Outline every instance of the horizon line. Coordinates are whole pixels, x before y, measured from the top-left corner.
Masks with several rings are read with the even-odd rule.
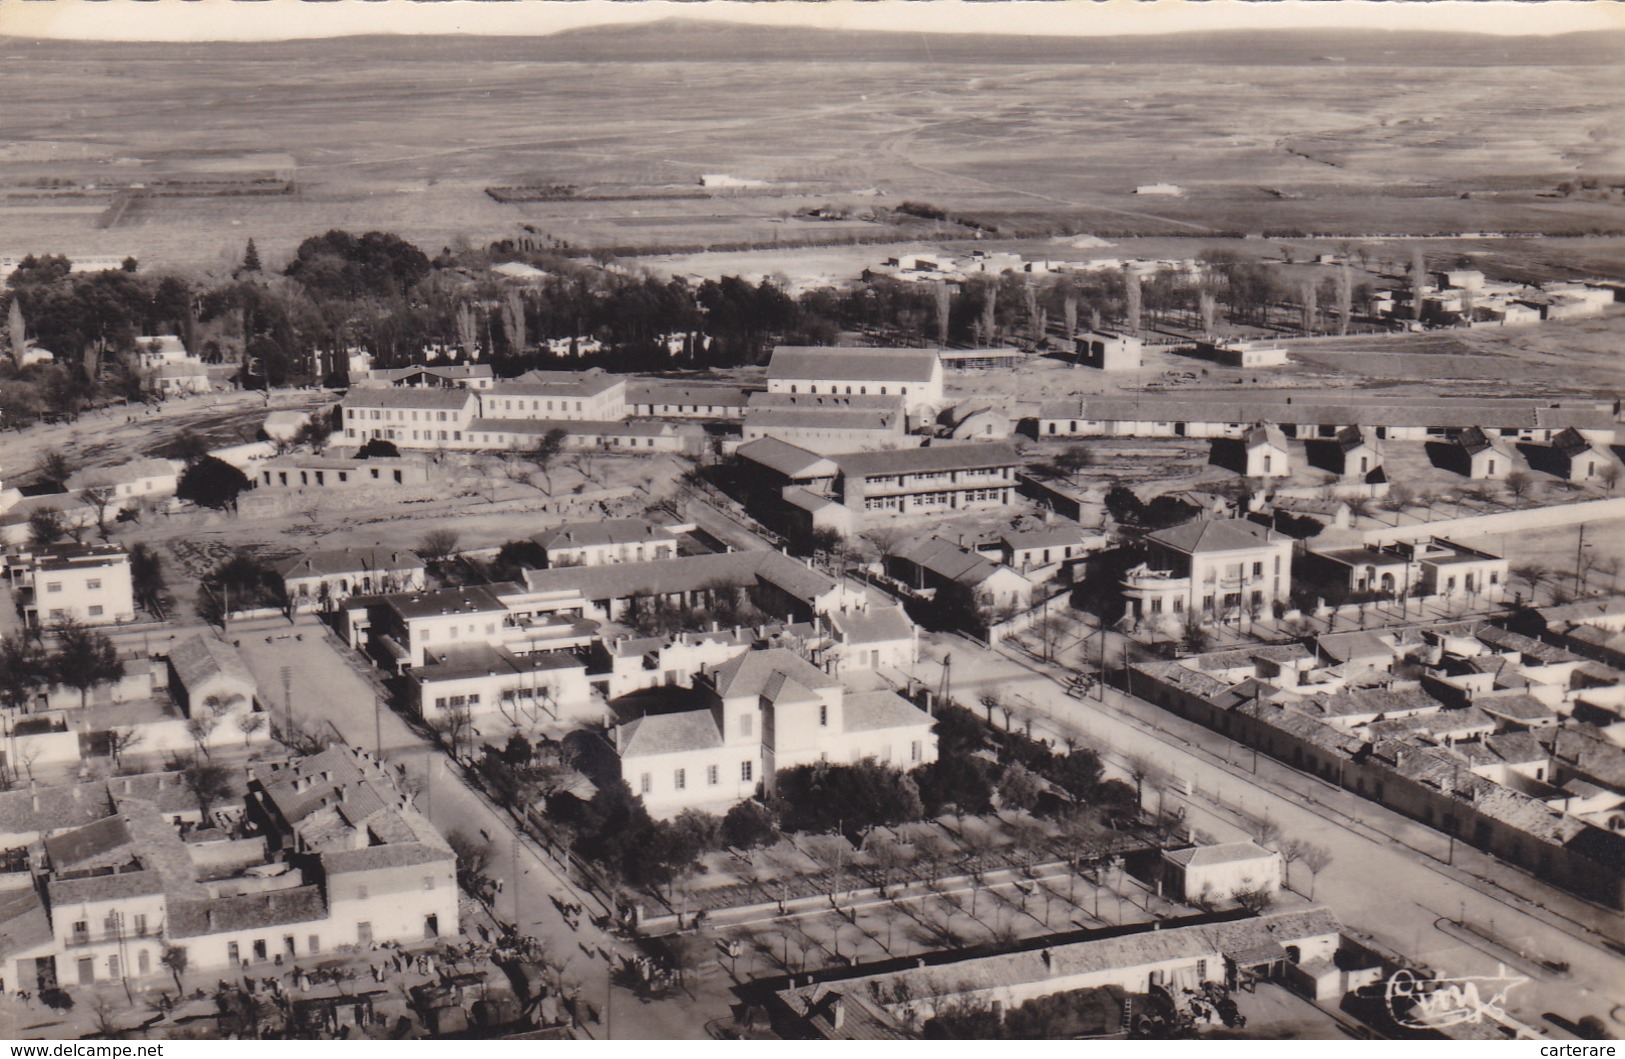
[[[1553,37],[1576,32],[1625,29],[1625,5],[1584,0],[1337,0],[999,0],[635,0],[321,0],[190,0],[184,5],[156,5],[143,0],[100,0],[96,3],[0,5],[0,40],[77,41],[111,43],[273,43],[366,37],[544,38],[577,29],[642,26],[664,21],[761,28],[842,30],[873,33],[1095,39],[1274,30],[1325,31],[1447,32],[1484,38]]]

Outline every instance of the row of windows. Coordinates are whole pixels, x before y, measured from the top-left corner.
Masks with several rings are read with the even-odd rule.
[[[366,410],[346,409],[346,419],[369,419],[373,421],[384,420],[406,422],[419,422],[419,415],[418,411],[384,410],[372,409],[369,416]],[[448,422],[449,413],[445,411],[431,412],[423,412],[423,422]]]
[[[501,404],[501,411],[514,411],[517,402],[517,411],[525,411],[524,400],[502,399]],[[543,402],[539,400],[531,400],[531,411],[543,411]],[[557,411],[564,412],[570,410],[569,406],[571,402],[560,399]],[[553,400],[546,400],[545,405],[545,411],[555,411]],[[574,411],[579,412],[583,411],[583,401],[574,401]],[[487,399],[494,407],[497,403],[496,399]]]
[[[449,708],[458,708],[464,706],[477,706],[480,702],[480,693],[471,693],[467,695],[456,695],[436,698],[435,703],[437,710],[445,710]]]
[[[99,579],[90,579],[85,582],[85,589],[88,591],[98,591],[102,589],[102,581]],[[63,582],[47,582],[46,587],[47,593],[60,593],[63,589]]]
[[[687,790],[687,768],[676,768],[673,775],[673,787],[677,790]],[[720,767],[714,764],[706,766],[706,782],[708,786],[717,786],[720,781]],[[740,763],[740,782],[751,782],[754,774],[754,762],[747,760]],[[645,772],[640,775],[640,793],[645,796],[652,792],[652,773]]]
[[[831,394],[839,394],[843,393],[841,385],[829,385],[822,391]],[[813,383],[808,386],[807,393],[816,394],[820,392],[819,384]],[[860,385],[855,393],[866,396],[869,392],[867,385]],[[882,385],[878,387],[878,395],[889,395],[888,386]],[[844,394],[853,395],[855,391],[852,385],[848,384],[844,388]],[[798,392],[798,384],[791,384],[788,391],[793,394]],[[908,392],[907,386],[899,387],[899,394],[906,396]]]
[[[421,642],[427,642],[433,639],[434,627],[424,627],[421,632]],[[456,625],[448,628],[448,638],[454,640],[459,638],[460,630]],[[495,622],[485,624],[485,635],[490,636],[495,635]],[[470,635],[477,635],[475,624],[470,623],[466,628]]]

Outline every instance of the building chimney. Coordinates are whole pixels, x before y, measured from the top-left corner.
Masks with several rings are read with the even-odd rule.
[[[1046,970],[1049,971],[1053,970],[1053,962],[1054,962],[1052,950],[1045,948],[1041,954]]]
[[[830,1010],[830,1016],[832,1028],[837,1031],[843,1029],[845,1018],[845,1003],[843,995],[835,994]]]

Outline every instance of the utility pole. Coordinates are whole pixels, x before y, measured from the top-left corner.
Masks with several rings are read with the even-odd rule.
[[[1582,571],[1586,524],[1580,523],[1576,553],[1575,578],[1575,595],[1579,595],[1582,589]]]
[[[375,756],[381,763],[382,759],[381,740],[381,699],[375,690],[374,695],[375,741]]]
[[[287,732],[291,738],[294,728],[294,724],[291,695],[291,666],[284,665],[280,669],[280,673],[283,691],[287,725]]]

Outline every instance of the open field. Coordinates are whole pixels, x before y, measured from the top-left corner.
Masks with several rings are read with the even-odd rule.
[[[860,59],[785,66],[713,39],[679,62],[627,45],[660,37],[646,28],[492,44],[448,37],[439,47],[374,39],[220,47],[3,42],[8,144],[0,144],[0,194],[8,218],[0,252],[134,253],[147,264],[220,264],[251,235],[274,262],[306,236],[332,227],[392,229],[428,248],[533,233],[584,247],[647,248],[912,237],[911,225],[786,220],[803,206],[836,203],[858,211],[919,199],[1012,231],[1134,233],[1202,238],[1218,231],[1293,229],[1344,234],[1625,229],[1625,203],[1543,197],[1562,178],[1625,169],[1617,128],[1625,108],[1625,82],[1611,66],[1548,65],[1521,65],[1508,77],[1368,55],[1365,62],[1329,63],[1229,48],[1172,61],[1099,65],[1049,47],[1023,53],[999,41],[944,62],[904,65],[867,46],[849,51]],[[564,183],[617,201],[495,202],[485,187]],[[126,209],[101,212],[119,186],[191,181],[212,193],[140,195]],[[766,188],[673,200],[709,172],[768,182]],[[227,182],[292,175],[291,194],[221,193]],[[1136,197],[1134,186],[1162,180],[1186,186],[1185,198]]]

